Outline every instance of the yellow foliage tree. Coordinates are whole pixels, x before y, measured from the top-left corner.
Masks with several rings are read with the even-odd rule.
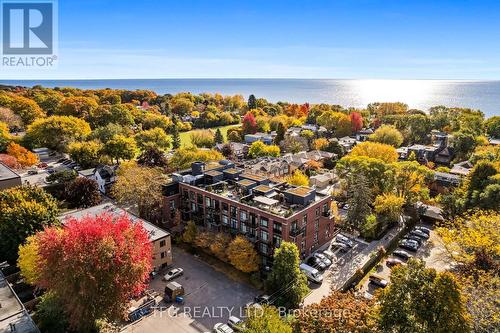
[[[327,147],[329,143],[327,139],[323,138],[318,138],[313,141],[313,145],[311,146],[315,149],[320,150],[325,150]]]
[[[375,212],[380,215],[386,216],[390,221],[396,221],[401,213],[402,207],[405,202],[404,198],[400,196],[390,193],[382,194],[377,196],[374,203],[375,208]]]
[[[24,167],[31,166],[39,162],[37,155],[36,155],[25,148],[16,143],[12,142],[11,141],[7,147],[7,154],[12,156],[16,158],[20,165]]]
[[[297,186],[308,186],[309,184],[309,178],[303,173],[298,169],[296,169],[293,173],[293,174],[287,177],[286,180],[289,184]]]
[[[38,267],[40,260],[38,252],[38,245],[36,236],[31,236],[27,238],[27,239],[25,244],[19,247],[17,265],[21,272],[21,274],[27,283],[33,285],[38,281],[40,273]]]
[[[258,270],[258,264],[259,258],[257,253],[252,243],[251,244],[248,240],[241,236],[236,236],[229,244],[226,252],[229,260],[232,265],[239,270],[248,273],[253,272]]]
[[[375,142],[362,142],[354,147],[350,154],[353,156],[364,156],[379,159],[387,163],[392,163],[397,161],[398,157],[397,152],[395,148],[389,145]]]

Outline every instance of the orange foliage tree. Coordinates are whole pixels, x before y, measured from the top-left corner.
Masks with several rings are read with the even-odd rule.
[[[29,166],[31,166],[39,162],[37,155],[34,154],[25,148],[16,143],[12,142],[7,146],[7,154],[16,158],[19,164],[24,167]]]

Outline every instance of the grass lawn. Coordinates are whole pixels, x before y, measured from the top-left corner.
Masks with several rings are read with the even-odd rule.
[[[193,129],[195,130],[180,133],[181,146],[191,145],[191,139],[190,134],[197,129]],[[240,124],[235,124],[237,125],[230,125],[218,127],[210,128],[211,130],[215,132],[217,128],[219,128],[225,140],[227,140],[227,130],[230,128],[241,126]]]

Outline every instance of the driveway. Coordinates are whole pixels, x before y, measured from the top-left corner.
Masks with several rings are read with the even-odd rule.
[[[161,302],[158,309],[149,317],[144,318],[139,322],[128,327],[124,332],[200,332],[211,331],[214,325],[219,322],[226,323],[229,316],[234,315],[241,318],[244,313],[244,306],[260,293],[256,288],[233,280],[192,255],[174,246],[174,267],[181,267],[184,271],[183,275],[172,280],[179,283],[184,287],[185,293],[184,298],[185,302],[181,305]],[[161,278],[169,269],[165,269],[150,283],[150,288],[162,294],[167,283]]]

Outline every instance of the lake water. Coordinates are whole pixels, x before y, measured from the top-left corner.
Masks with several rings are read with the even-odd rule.
[[[439,105],[474,108],[483,111],[487,117],[500,114],[500,81],[457,81],[435,80],[347,80],[325,79],[140,79],[120,80],[61,80],[17,81],[1,80],[0,84],[31,86],[39,84],[48,87],[74,87],[91,89],[95,88],[138,89],[147,89],[152,90],[160,94],[184,92],[188,91],[194,93],[208,92],[213,93],[217,92],[225,95],[242,94],[246,97],[250,94],[267,99],[272,102],[285,101],[296,103],[325,103],[356,107],[363,107],[372,102],[394,102],[399,101],[408,104],[410,108],[425,110],[432,106]]]

